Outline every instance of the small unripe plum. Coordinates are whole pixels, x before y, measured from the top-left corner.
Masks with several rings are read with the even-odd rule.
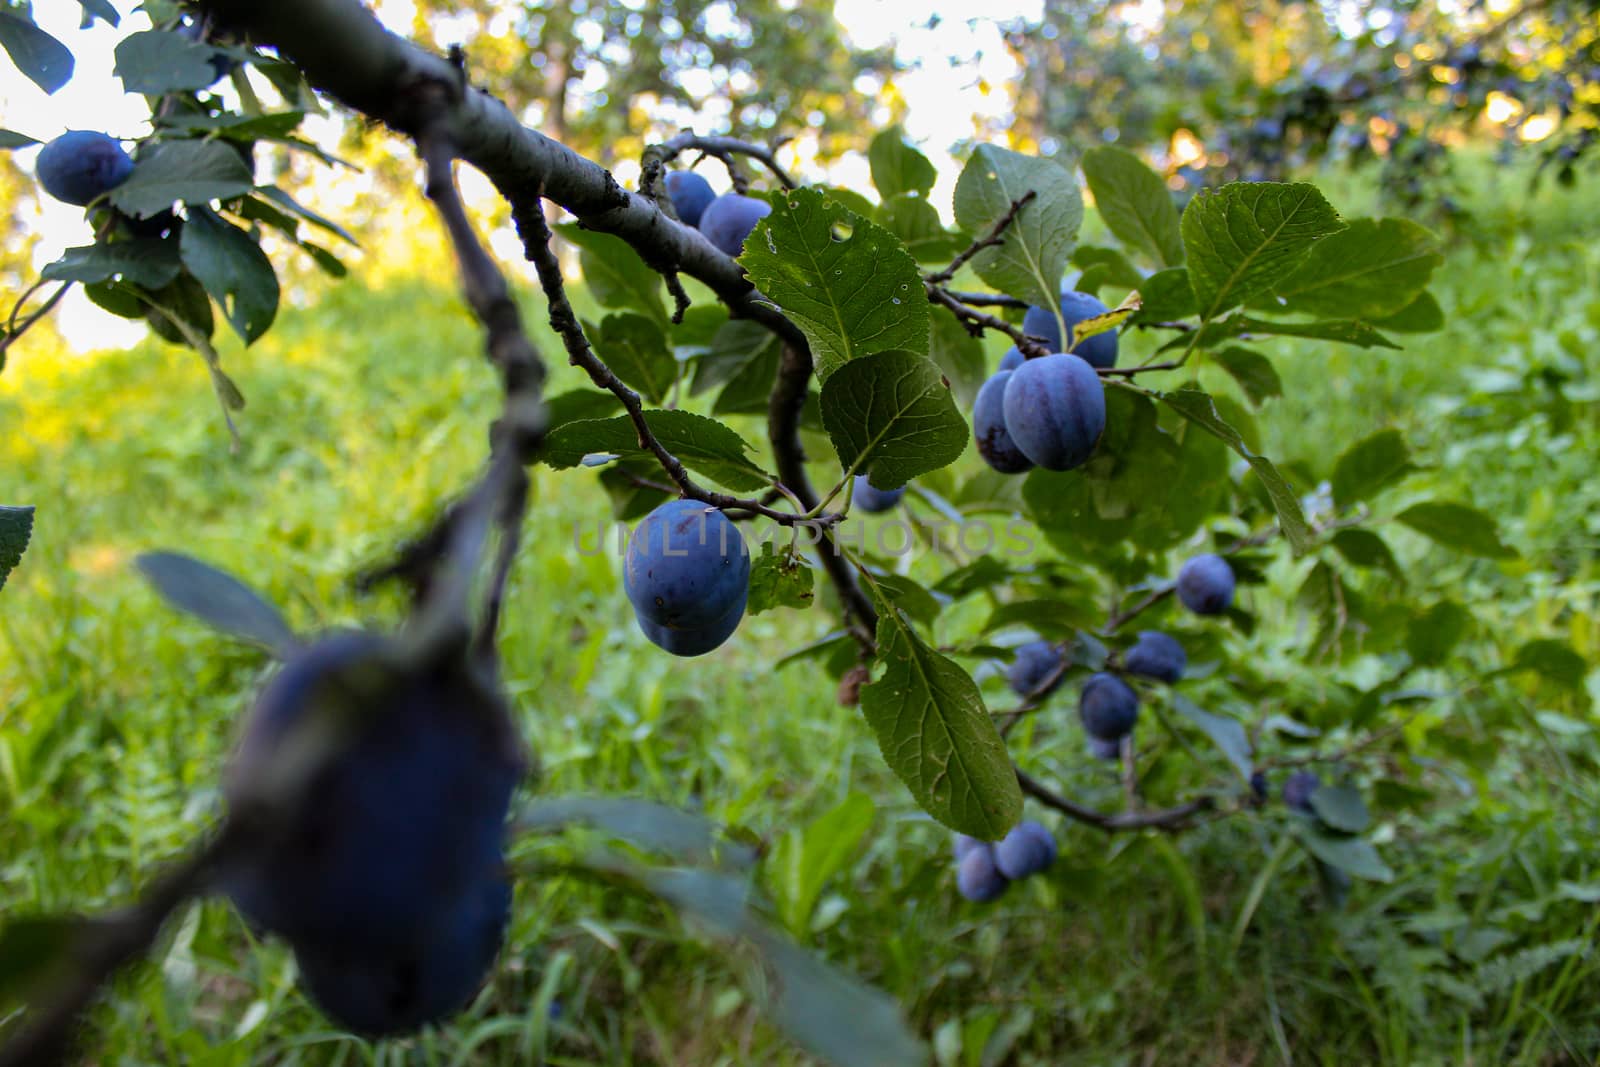
[[[698,630],[720,626],[738,604],[740,613],[749,588],[750,558],[739,529],[720,511],[695,500],[679,499],[662,504],[646,515],[632,533],[624,561],[624,590],[641,620],[676,630]]]
[[[1140,631],[1135,645],[1124,655],[1123,662],[1127,672],[1174,684],[1180,680],[1186,667],[1186,655],[1181,645],[1169,635],[1158,631]]]
[[[1007,430],[1003,405],[1007,384],[1014,373],[1009,370],[1002,370],[985,382],[977,394],[973,414],[973,428],[976,447],[981,457],[995,470],[1005,474],[1024,473],[1035,465],[1020,451]]]
[[[688,658],[705,654],[724,644],[737,629],[746,607],[748,594],[747,589],[723,618],[705,626],[684,628],[671,627],[653,623],[636,611],[636,621],[647,638],[659,647],[677,656]]]
[[[741,254],[744,243],[760,220],[771,213],[771,206],[767,201],[729,192],[715,198],[704,209],[699,221],[699,229],[713,245],[726,254],[735,257]]]
[[[1003,406],[1005,427],[1017,449],[1033,463],[1048,470],[1067,471],[1086,463],[1106,427],[1106,406],[1103,386],[1096,371],[1078,356],[1059,353],[1029,360],[1012,374],[1004,389]]]
[[[1133,730],[1138,714],[1138,697],[1128,685],[1115,675],[1107,673],[1097,673],[1085,683],[1080,695],[1079,709],[1080,719],[1087,733],[1092,737],[1113,741],[1119,740]]]
[[[1060,682],[1059,672],[1064,662],[1064,654],[1060,647],[1050,641],[1038,640],[1021,645],[1016,650],[1015,657],[1007,670],[1007,681],[1014,692],[1023,697],[1034,696],[1039,688],[1049,682],[1049,691],[1054,689]]]
[[[980,903],[992,901],[1002,895],[1009,885],[1009,880],[997,869],[993,847],[985,842],[981,847],[972,849],[960,860],[957,871],[957,891],[967,900]]]
[[[1072,329],[1081,321],[1108,313],[1109,307],[1091,294],[1068,290],[1061,294],[1060,307],[1069,332],[1068,343],[1064,346],[1057,320],[1049,310],[1036,306],[1030,307],[1024,315],[1023,331],[1031,335],[1044,338],[1053,352],[1065,351],[1079,356],[1095,368],[1109,368],[1115,366],[1118,353],[1118,337],[1115,330],[1099,333],[1079,343],[1071,343]]]
[[[1015,881],[1046,870],[1053,864],[1057,856],[1057,846],[1054,838],[1044,826],[1036,821],[1026,820],[1011,830],[994,848],[996,869],[1008,879]]]
[[[693,171],[669,171],[664,178],[666,190],[679,219],[688,225],[697,227],[707,207],[717,196],[705,177]]]
[[[868,513],[880,513],[888,511],[897,505],[905,494],[905,486],[890,490],[881,490],[871,485],[867,475],[857,475],[854,479],[852,498],[853,504]]]
[[[133,160],[116,140],[103,133],[91,131],[70,131],[51,141],[40,150],[36,162],[36,174],[46,192],[62,202],[84,207],[126,181],[133,169]]]
[[[1177,595],[1184,606],[1194,613],[1202,615],[1215,615],[1223,613],[1232,605],[1235,589],[1235,576],[1227,561],[1217,554],[1205,553],[1189,559],[1181,566],[1177,579]]]
[[[1012,371],[1022,366],[1026,358],[1017,346],[1012,346],[1002,357],[998,370],[1003,371]]]
[[[1282,788],[1282,797],[1286,806],[1293,810],[1312,815],[1311,797],[1319,789],[1321,784],[1319,776],[1311,770],[1299,770],[1289,775]]]
[[[1121,747],[1122,743],[1121,739],[1104,739],[1090,735],[1087,741],[1087,748],[1090,755],[1094,758],[1107,761],[1114,761],[1120,759]]]

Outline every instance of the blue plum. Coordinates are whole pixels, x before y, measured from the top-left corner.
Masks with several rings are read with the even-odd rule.
[[[1035,465],[1018,448],[1007,430],[1003,405],[1007,384],[1012,376],[1012,371],[1002,370],[984,383],[976,397],[973,414],[973,428],[976,447],[980,455],[991,468],[1005,474],[1024,473]]]
[[[871,485],[867,475],[857,475],[854,479],[852,498],[853,504],[868,513],[880,513],[888,511],[897,505],[905,494],[905,486],[890,490],[881,490]]]
[[[1169,635],[1158,631],[1141,631],[1134,646],[1127,651],[1123,658],[1124,667],[1131,673],[1175,684],[1183,675],[1187,662],[1185,653],[1180,643]]]
[[[379,952],[350,954],[316,943],[300,944],[295,951],[303,987],[329,1018],[349,1031],[373,1037],[410,1033],[429,1023],[440,1021],[464,1007],[482,985],[499,952],[510,915],[512,892],[505,878],[496,876],[483,878],[454,902],[424,937],[413,942],[399,941]]]
[[[958,832],[953,839],[953,850],[955,859],[959,862],[970,852],[975,849],[992,847],[990,843]]]
[[[742,252],[744,243],[760,220],[771,213],[771,205],[765,201],[730,192],[717,197],[705,207],[699,221],[699,229],[712,244],[727,255],[737,257]]]
[[[972,849],[960,860],[957,870],[957,891],[967,900],[980,903],[992,901],[1002,895],[1008,887],[1010,881],[997,869],[993,846],[983,842],[982,847]]]
[[[501,869],[507,809],[525,764],[502,698],[463,665],[400,667],[388,639],[360,631],[325,638],[294,656],[260,693],[224,780],[231,816],[249,821],[266,811],[273,817],[271,837],[225,872],[222,885],[251,924],[298,944],[313,943],[335,952],[362,954],[423,936],[467,887]],[[283,760],[303,760],[306,742],[330,747],[288,808],[260,796],[257,783],[271,780]]]
[[[40,151],[36,161],[36,174],[45,191],[55,199],[78,206],[85,206],[125,182],[133,170],[133,161],[116,140],[103,133],[88,131],[69,131],[46,144]]]
[[[636,611],[636,621],[647,638],[659,647],[677,656],[688,658],[705,654],[722,645],[736,631],[744,613],[748,596],[747,589],[724,617],[704,626],[685,628],[670,627],[654,623]]]
[[[994,846],[995,866],[1007,879],[1014,881],[1045,871],[1053,864],[1057,856],[1057,846],[1054,838],[1043,825],[1035,821],[1024,820]]]
[[[1004,388],[1003,405],[1005,427],[1017,449],[1033,463],[1048,470],[1063,471],[1073,469],[1088,461],[1106,426],[1105,392],[1096,371],[1078,356],[1059,353],[1029,360],[1013,373]]]
[[[1003,371],[1012,371],[1022,366],[1026,359],[1018,347],[1012,345],[1002,357],[998,370]]]
[[[1131,732],[1137,720],[1139,703],[1136,693],[1120,678],[1108,673],[1097,673],[1085,683],[1080,695],[1079,710],[1080,719],[1087,733],[1092,737],[1110,741],[1119,740]]]
[[[1007,680],[1012,690],[1020,696],[1043,695],[1035,692],[1048,682],[1049,688],[1045,692],[1053,690],[1060,682],[1060,670],[1064,662],[1064,654],[1059,646],[1049,641],[1037,640],[1017,647],[1013,661],[1007,670]]]
[[[698,226],[705,210],[717,196],[708,181],[702,176],[692,171],[669,171],[664,180],[666,189],[679,219],[687,225]]]
[[[1235,591],[1235,576],[1227,561],[1217,554],[1205,553],[1187,560],[1180,568],[1177,579],[1177,595],[1182,604],[1192,612],[1202,615],[1214,615],[1223,613],[1232,605]]]
[[[695,500],[678,499],[662,504],[645,516],[631,536],[624,562],[624,589],[640,620],[679,631],[713,629],[724,624],[737,605],[741,614],[749,583],[750,561],[744,540],[736,526],[719,511]]]
[[[1289,775],[1282,788],[1282,798],[1286,806],[1293,810],[1307,814],[1315,813],[1311,803],[1311,797],[1321,786],[1320,778],[1315,772],[1308,770],[1300,770]]]
[[[1098,334],[1079,343],[1064,346],[1059,325],[1054,315],[1048,309],[1032,306],[1024,314],[1023,331],[1031,335],[1044,338],[1053,352],[1066,351],[1081,357],[1093,367],[1108,368],[1115,366],[1118,353],[1118,336],[1114,330]],[[1091,294],[1068,290],[1061,293],[1060,307],[1068,329],[1070,343],[1072,330],[1079,322],[1107,313],[1110,308]]]
[[[1090,735],[1087,741],[1087,748],[1090,755],[1094,758],[1109,761],[1120,759],[1121,747],[1121,739],[1104,739]]]

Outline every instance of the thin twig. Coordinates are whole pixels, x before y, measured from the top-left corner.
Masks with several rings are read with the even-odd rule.
[[[968,247],[958,254],[946,268],[925,276],[925,281],[932,285],[942,285],[947,282],[974,256],[985,249],[1003,244],[1005,231],[1014,221],[1022,208],[1036,198],[1036,190],[1029,190],[1022,196],[1012,201],[1007,211],[997,220],[986,234],[974,240]]]
[[[24,304],[35,291],[46,283],[42,278],[26,291],[13,307],[4,335],[0,337],[0,358],[19,339],[35,325],[50,313],[71,288],[74,282],[65,282],[37,309],[18,325],[17,318]]]
[[[944,307],[952,312],[972,336],[980,338],[984,330],[993,330],[1006,334],[1027,357],[1042,356],[1050,353],[1050,348],[1044,338],[1027,334],[1021,329],[994,315],[980,311],[965,304],[943,287],[932,283],[925,283],[925,291],[930,302]]]
[[[961,303],[974,307],[992,306],[1023,310],[1033,306],[1026,300],[1004,294],[992,293],[957,291],[949,290],[950,295]]]
[[[732,164],[732,156],[746,156],[762,164],[785,189],[795,189],[796,183],[777,161],[773,149],[725,136],[703,136],[686,129],[661,144],[646,150],[648,155],[666,162],[685,152],[697,151],[721,161],[730,171],[731,179],[738,169]]]
[[[1216,799],[1210,796],[1203,796],[1167,809],[1110,814],[1079,804],[1057,793],[1018,768],[1015,773],[1022,791],[1047,807],[1075,820],[1109,833],[1154,829],[1166,832],[1175,832],[1184,828],[1199,817],[1217,809]]]

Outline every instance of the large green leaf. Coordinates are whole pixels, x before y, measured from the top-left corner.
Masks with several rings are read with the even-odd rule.
[[[891,349],[903,349],[924,355],[928,352],[929,308],[916,262],[892,234],[815,189],[801,189],[769,195],[773,210],[746,242],[740,261],[763,294],[778,304],[810,340],[820,382],[853,359]]]
[[[1356,566],[1367,568],[1382,568],[1388,571],[1393,578],[1403,580],[1398,563],[1387,543],[1382,537],[1373,531],[1357,528],[1338,530],[1332,538],[1332,545],[1344,559]]]
[[[885,668],[878,680],[860,689],[860,706],[877,739],[886,762],[903,781],[921,807],[950,828],[985,840],[998,840],[1020,820],[1023,799],[1010,758],[975,683],[961,667],[925,643],[895,605],[881,599],[877,633],[878,661]]]
[[[202,89],[218,80],[218,73],[210,61],[215,52],[213,48],[177,32],[158,30],[146,30],[131,34],[119,41],[115,49],[115,69],[127,92],[154,95],[175,91]]]
[[[982,250],[971,260],[972,267],[983,280],[998,289],[1040,307],[1054,309],[1058,306],[1060,283],[1081,226],[1084,212],[1082,197],[1072,175],[1057,162],[1023,155],[991,144],[978,146],[959,176],[954,198],[957,224],[974,236],[985,234],[1010,210],[1012,204],[1031,191],[1036,197],[1021,209],[1004,234],[1003,244]]]
[[[1252,750],[1246,731],[1238,721],[1230,717],[1218,715],[1206,711],[1184,696],[1175,692],[1169,694],[1173,709],[1200,729],[1212,742],[1240,775],[1247,780],[1253,772]]]
[[[36,138],[8,129],[0,129],[0,151],[6,151],[33,146],[40,143]]]
[[[174,280],[182,269],[178,244],[175,240],[148,238],[67,248],[59,259],[42,268],[41,276],[46,279],[94,284],[119,276],[126,280],[150,289],[160,289]]]
[[[1143,252],[1161,267],[1176,267],[1184,261],[1184,249],[1177,208],[1163,180],[1134,154],[1118,147],[1106,145],[1093,148],[1084,153],[1081,165],[1093,196],[1096,209],[1107,226],[1125,245]]]
[[[1283,396],[1281,380],[1269,359],[1262,354],[1244,346],[1232,345],[1213,353],[1212,359],[1235,379],[1252,403],[1258,405],[1268,398]]]
[[[946,262],[960,252],[968,243],[966,238],[945,228],[935,208],[919,195],[904,194],[887,200],[875,211],[875,217],[886,229],[897,237],[918,262]]]
[[[52,94],[64,86],[71,78],[75,62],[70,50],[48,33],[38,28],[31,19],[21,14],[0,11],[0,47],[4,48],[18,69],[45,92]]]
[[[230,574],[187,556],[168,552],[153,552],[137,556],[136,564],[144,576],[171,605],[199,618],[220,631],[259,645],[282,657],[288,655],[296,645],[296,640],[278,610],[258,593]]]
[[[911,192],[925,198],[937,179],[937,171],[928,158],[904,140],[904,132],[900,126],[894,126],[880,132],[869,145],[868,157],[872,181],[883,201]]]
[[[142,218],[154,216],[179,201],[192,205],[243,195],[254,187],[250,169],[235,148],[225,143],[213,141],[179,140],[162,142],[143,152],[128,180],[109,193],[112,203],[126,213]]]
[[[222,309],[229,322],[247,345],[261,337],[270,327],[276,315],[281,289],[271,261],[249,234],[225,221],[208,209],[190,210],[180,241],[183,263]]]
[[[1446,600],[1433,605],[1425,612],[1410,620],[1405,639],[1406,650],[1416,664],[1425,667],[1442,666],[1467,632],[1472,620],[1470,613],[1458,603]]]
[[[1443,310],[1434,296],[1425,290],[1406,306],[1396,313],[1374,320],[1371,325],[1378,328],[1400,333],[1421,333],[1437,331],[1443,327],[1445,318]]]
[[[1148,276],[1140,287],[1141,307],[1132,320],[1135,324],[1184,319],[1197,313],[1196,297],[1186,268],[1169,268]]]
[[[776,356],[779,341],[775,334],[760,324],[749,320],[732,319],[722,324],[714,335],[707,350],[695,360],[695,370],[690,393],[697,396],[710,389],[725,385],[739,377],[747,368],[769,356]],[[770,377],[765,386],[770,390]]]
[[[1295,836],[1312,855],[1326,863],[1355,877],[1386,883],[1393,880],[1393,872],[1382,860],[1370,842],[1363,838],[1348,836],[1319,828],[1307,820],[1297,823],[1294,829]]]
[[[792,933],[803,936],[809,929],[812,916],[827,881],[844,870],[871,828],[875,812],[871,798],[863,793],[850,793],[837,805],[808,824],[791,828],[776,843],[769,858],[763,866],[781,917]]]
[[[1369,436],[1347,449],[1338,459],[1331,480],[1333,501],[1340,507],[1346,507],[1370,497],[1397,481],[1415,468],[1410,464],[1410,452],[1402,433],[1395,429],[1386,429]]]
[[[1489,515],[1468,506],[1457,503],[1432,501],[1414,505],[1401,512],[1396,519],[1442,545],[1479,557],[1495,559],[1516,557],[1518,553],[1501,541],[1495,522]]]
[[[951,389],[963,410],[970,409],[979,390],[988,376],[987,356],[981,341],[973,336],[951,315],[934,315],[930,337],[930,356],[948,379]]]
[[[1181,219],[1181,231],[1187,256],[1189,274],[1201,318],[1208,321],[1274,286],[1296,270],[1317,241],[1344,228],[1336,212],[1318,190],[1310,184],[1231,183],[1215,190],[1203,190],[1191,200]]]
[[[1554,639],[1542,638],[1526,642],[1518,649],[1512,671],[1532,671],[1569,689],[1582,690],[1589,670],[1589,663],[1566,643]]]
[[[669,318],[661,296],[661,276],[645,264],[633,247],[619,237],[583,228],[576,223],[558,226],[561,236],[578,247],[580,264],[585,284],[594,297],[604,306],[638,311],[665,325]]]
[[[1315,245],[1298,270],[1272,288],[1287,310],[1325,318],[1370,320],[1399,313],[1422,294],[1441,258],[1436,237],[1424,227],[1407,219],[1392,218],[1378,219],[1360,218]]]
[[[966,448],[968,428],[937,365],[925,357],[906,352],[882,352],[849,363],[829,379],[822,388],[821,403],[823,422],[845,469],[869,474],[871,483],[879,489],[895,489],[916,476],[955,462]]]
[[[0,590],[4,585],[9,575],[18,565],[30,541],[33,527],[35,511],[33,506],[0,506]]]
[[[644,315],[629,312],[607,315],[598,326],[587,324],[588,336],[597,355],[623,382],[636,390],[653,405],[663,402],[677,377],[679,366],[668,346],[666,334],[660,323]]]
[[[736,491],[752,491],[770,486],[773,480],[747,456],[751,448],[735,431],[712,419],[681,410],[654,410],[645,412],[646,422],[657,439],[688,468]],[[651,458],[654,454],[641,446],[632,419],[625,415],[609,419],[572,421],[553,430],[547,438],[541,460],[557,470],[581,465],[587,455],[604,454],[627,458]]]

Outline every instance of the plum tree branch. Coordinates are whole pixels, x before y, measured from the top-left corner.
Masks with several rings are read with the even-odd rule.
[[[932,285],[941,285],[953,279],[956,273],[973,257],[986,248],[1004,244],[1004,233],[1012,224],[1023,207],[1036,198],[1036,190],[1029,190],[1020,197],[1013,200],[1008,209],[993,225],[987,233],[976,239],[966,248],[955,256],[949,265],[941,270],[925,276],[925,283]]]
[[[1137,831],[1151,829],[1174,833],[1185,828],[1194,821],[1217,808],[1215,798],[1203,796],[1166,809],[1132,811],[1110,814],[1077,803],[1056,792],[1018,768],[1015,773],[1022,791],[1047,807],[1075,820],[1109,833]]]
[[[929,302],[947,309],[956,316],[972,337],[981,337],[984,330],[993,330],[1006,334],[1024,354],[1031,357],[1049,354],[1050,350],[1044,339],[1024,332],[1020,327],[1015,326],[996,316],[971,307],[942,286],[925,281],[925,289]]]
[[[763,165],[785,189],[795,189],[796,183],[778,162],[772,149],[730,137],[698,135],[691,130],[684,130],[659,145],[647,148],[644,155],[646,166],[653,159],[665,163],[685,152],[698,151],[723,163],[738,192],[745,193],[747,184],[732,158],[741,155],[754,159]]]

